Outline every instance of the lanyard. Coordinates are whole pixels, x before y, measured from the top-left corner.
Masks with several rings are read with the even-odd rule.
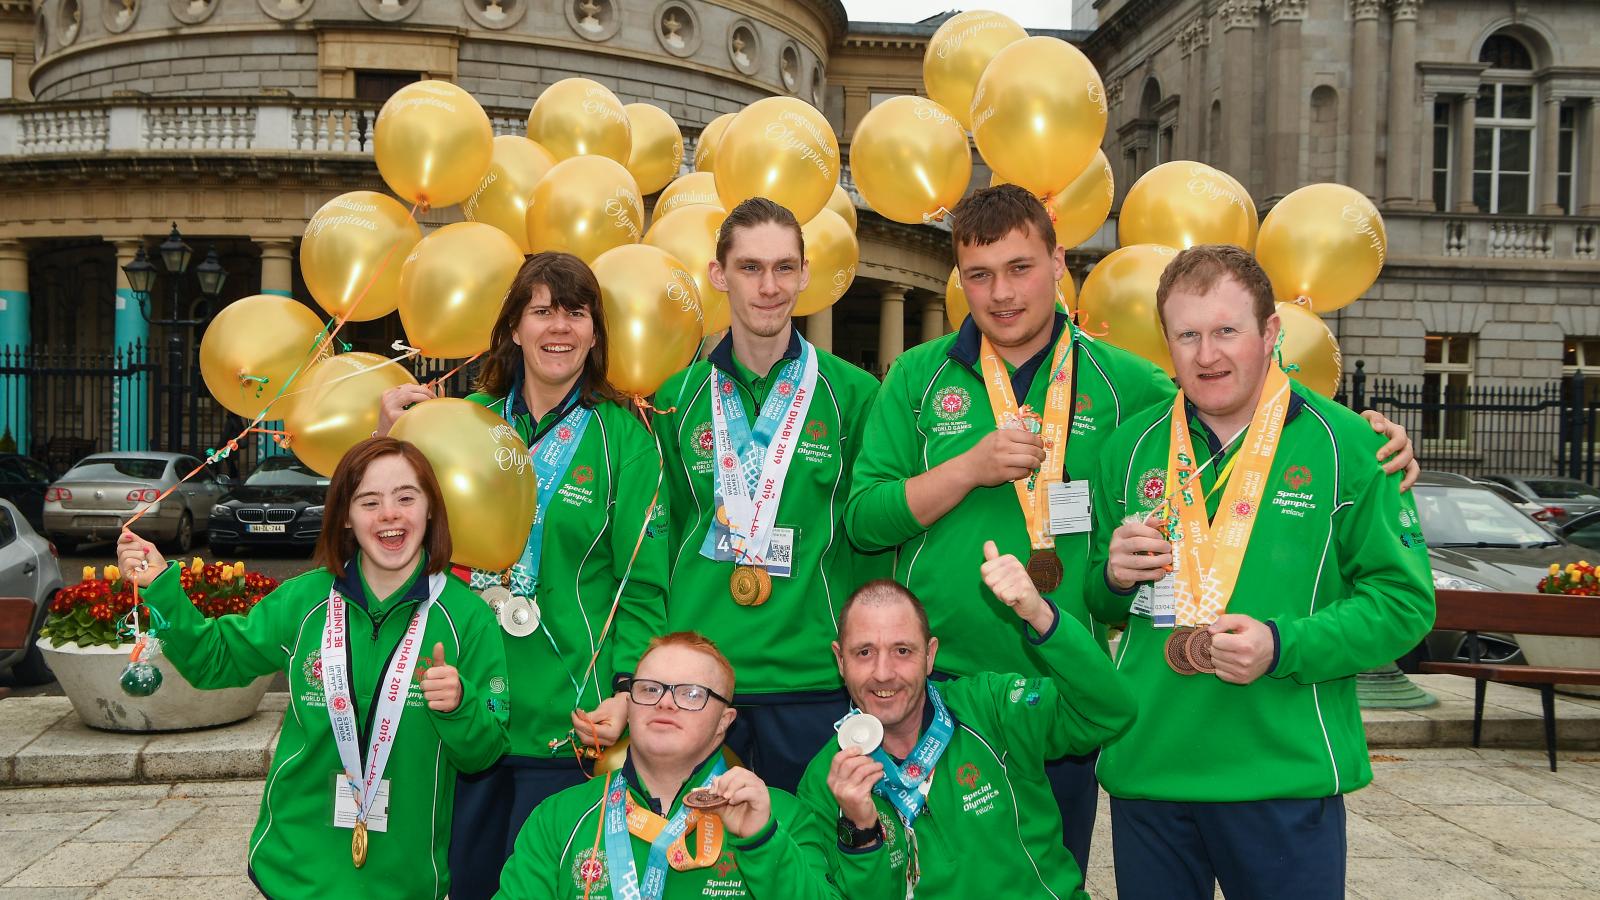
[[[423,650],[423,638],[430,609],[444,589],[446,581],[444,574],[429,575],[427,598],[418,605],[401,640],[391,654],[374,703],[370,708],[373,723],[366,737],[359,734],[351,693],[347,603],[337,588],[330,589],[321,647],[321,656],[328,715],[347,782],[355,799],[358,822],[365,822],[377,794],[396,737],[408,694],[413,670]],[[363,749],[367,750],[365,770],[362,766]]]
[[[1075,398],[1071,392],[1077,375],[1073,363],[1073,332],[1069,324],[1055,345],[1043,412],[1034,411],[1025,404],[1020,406],[1004,364],[987,337],[981,338],[980,361],[986,387],[998,429],[1023,429],[1042,436],[1046,450],[1046,457],[1040,468],[1027,478],[1013,482],[1025,520],[1031,546],[1035,549],[1052,548],[1055,542],[1049,526],[1049,501],[1048,486],[1065,467],[1065,453],[1074,413]],[[1041,485],[1040,472],[1046,473]]]
[[[726,512],[730,543],[737,560],[746,565],[765,565],[782,491],[818,378],[818,355],[809,343],[800,338],[801,355],[785,364],[752,429],[733,377],[713,368],[711,401],[716,469],[715,487],[718,510]],[[717,558],[717,522],[713,522],[702,544],[701,555]]]
[[[871,756],[884,767],[885,774],[872,790],[892,802],[908,827],[925,808],[928,798],[926,785],[930,783],[933,771],[949,744],[954,732],[954,722],[936,685],[930,682],[926,686],[929,700],[933,704],[934,716],[929,728],[908,757],[904,766],[897,765],[881,746],[873,750]]]
[[[708,830],[715,830],[716,843],[720,844],[721,830],[712,825],[702,829],[701,853],[691,859],[683,854],[678,865],[669,856],[669,849],[679,842],[691,825],[703,821],[700,813],[682,805],[651,840],[644,879],[640,880],[632,849],[629,808],[631,803],[625,778],[620,768],[609,777],[603,808],[606,857],[614,896],[621,898],[641,897],[645,900],[659,900],[663,895],[668,867],[679,869],[704,867],[716,862],[719,854],[709,852]],[[727,769],[725,762],[719,757],[698,787],[704,788]],[[635,807],[633,818],[643,818]]]

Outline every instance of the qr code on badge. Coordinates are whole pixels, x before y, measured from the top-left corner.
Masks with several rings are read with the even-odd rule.
[[[792,541],[779,542],[775,539],[770,546],[766,561],[769,565],[785,567],[792,565]]]

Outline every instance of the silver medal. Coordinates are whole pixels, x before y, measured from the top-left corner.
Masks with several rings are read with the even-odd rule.
[[[873,715],[865,713],[859,713],[846,718],[838,727],[838,743],[842,750],[857,746],[863,754],[869,754],[880,746],[884,731],[881,721]]]
[[[516,637],[523,637],[531,634],[538,629],[540,622],[540,614],[537,604],[529,598],[513,596],[499,608],[499,619],[501,626],[506,633]]]
[[[480,591],[480,596],[498,616],[505,605],[512,599],[512,595],[508,588],[500,585],[496,585]]]

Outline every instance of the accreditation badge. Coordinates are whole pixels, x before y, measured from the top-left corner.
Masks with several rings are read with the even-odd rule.
[[[333,774],[333,826],[339,828],[354,828],[357,824],[357,809],[348,778],[342,772]],[[375,799],[368,812],[366,823],[367,830],[380,833],[387,832],[387,818],[390,790],[390,781],[386,779],[380,781]]]
[[[1069,481],[1048,481],[1048,516],[1051,533],[1055,535],[1086,533],[1091,530],[1091,515],[1090,484],[1088,480],[1081,479]]]

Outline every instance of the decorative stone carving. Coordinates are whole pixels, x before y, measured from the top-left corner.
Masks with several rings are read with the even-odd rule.
[[[1225,31],[1240,28],[1255,28],[1258,24],[1260,4],[1260,0],[1223,0],[1217,10],[1219,18],[1223,21]]]
[[[1307,0],[1265,0],[1269,13],[1269,19],[1272,24],[1287,21],[1303,21],[1306,17]]]
[[[800,85],[801,67],[801,58],[798,46],[793,40],[786,42],[779,53],[779,79],[785,90],[791,93],[798,93]]]
[[[1191,47],[1197,51],[1208,47],[1210,43],[1210,22],[1202,17],[1196,17],[1189,24],[1187,29],[1190,33]]]
[[[57,36],[61,46],[67,46],[73,43],[81,31],[82,25],[82,9],[80,0],[64,0],[60,8],[57,21]]]
[[[1376,19],[1380,16],[1385,0],[1350,0],[1351,17],[1355,20]]]
[[[657,6],[654,15],[655,31],[658,42],[670,55],[687,58],[697,52],[701,44],[701,27],[697,16],[688,4],[674,0],[668,0]]]
[[[291,21],[299,18],[309,11],[313,4],[314,0],[258,0],[258,4],[264,13],[275,19],[281,21]]]
[[[215,11],[221,0],[169,0],[169,7],[173,16],[181,23],[188,25],[199,24],[209,19]]]
[[[390,22],[404,20],[414,13],[423,0],[358,0],[362,9],[369,17],[381,21]]]
[[[494,30],[501,30],[509,28],[521,20],[525,14],[528,0],[462,0],[463,6],[469,17],[479,26]]]
[[[614,0],[566,0],[564,7],[566,18],[575,33],[587,40],[599,42],[608,40],[618,32],[621,24],[620,17]]]
[[[755,74],[760,53],[759,39],[755,27],[749,20],[741,19],[733,23],[729,30],[728,47],[729,57],[736,69],[747,76]]]
[[[1423,0],[1390,0],[1391,16],[1394,21],[1408,20],[1415,21],[1418,16],[1419,9],[1422,4]]]
[[[108,32],[118,34],[127,31],[136,22],[140,8],[140,0],[108,0],[102,4],[102,23]]]

